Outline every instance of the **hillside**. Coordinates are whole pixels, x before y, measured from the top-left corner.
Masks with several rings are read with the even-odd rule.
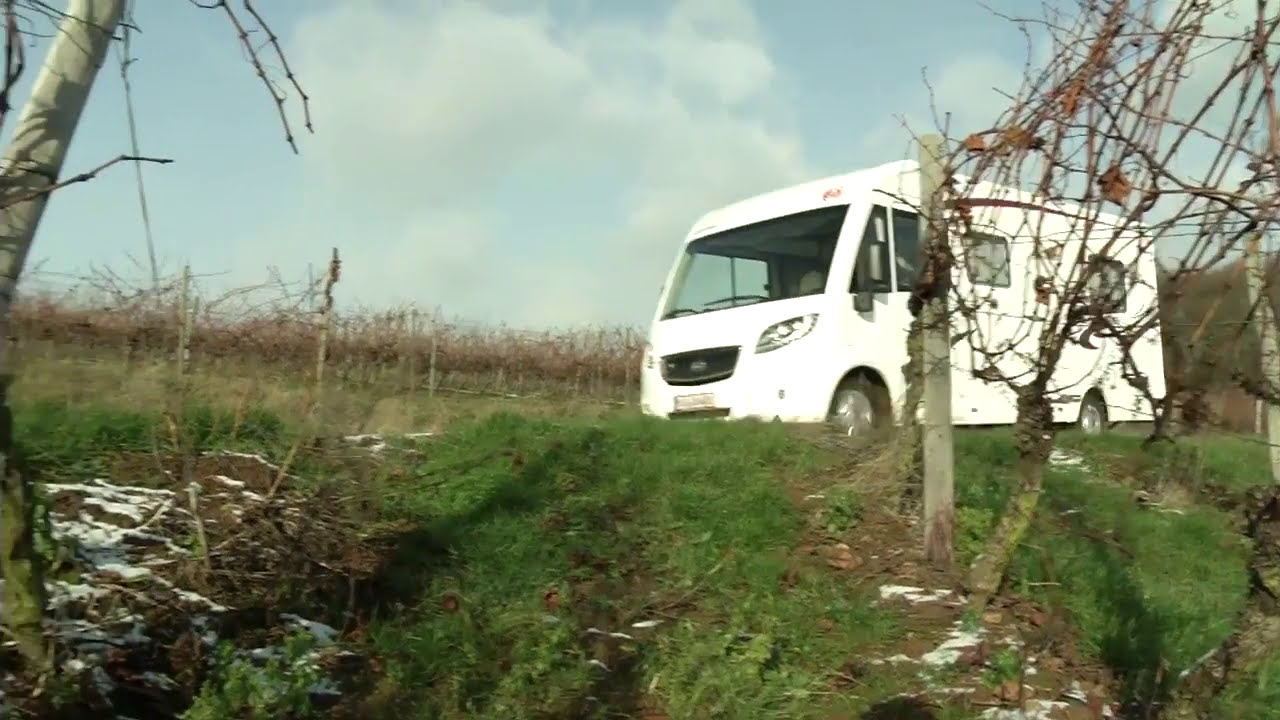
[[[405,437],[324,435],[281,467],[297,429],[269,411],[191,404],[182,413],[183,452],[167,451],[161,415],[97,398],[26,400],[20,389],[17,424],[48,499],[53,593],[70,680],[19,706],[53,717],[122,716],[183,717],[522,718],[606,717],[685,718],[1079,718],[1108,708],[1118,714],[1159,701],[1172,676],[1222,640],[1245,591],[1244,551],[1229,514],[1206,503],[1266,478],[1261,449],[1242,441],[1204,441],[1142,454],[1134,438],[1062,439],[1043,512],[1001,598],[981,617],[966,616],[955,578],[928,570],[920,558],[913,510],[886,472],[894,461],[892,445],[852,446],[770,425],[660,423],[613,411],[541,420],[503,412]],[[1005,432],[962,433],[958,439],[958,555],[970,560],[1005,501],[1014,455]],[[1279,718],[1280,698],[1266,683],[1227,694],[1235,717]],[[8,699],[31,691],[12,676],[4,683]]]

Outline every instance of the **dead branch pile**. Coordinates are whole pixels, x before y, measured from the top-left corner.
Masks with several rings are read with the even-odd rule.
[[[45,485],[51,534],[60,555],[48,574],[51,617],[47,626],[59,666],[79,687],[78,708],[105,717],[173,717],[187,707],[215,666],[221,644],[230,643],[236,657],[252,664],[281,656],[289,636],[301,634],[309,641],[302,660],[320,669],[310,690],[311,702],[332,704],[342,700],[344,681],[364,665],[362,658],[336,647],[340,635],[368,621],[370,587],[386,569],[394,548],[393,528],[378,533],[341,515],[339,504],[318,495],[289,490],[271,496],[268,490],[280,469],[260,456],[227,452],[160,462],[152,455],[122,464],[123,483],[99,479]],[[49,711],[40,703],[57,700],[34,690],[32,676],[7,674],[0,682],[4,697],[31,712]],[[8,644],[0,648],[6,667],[21,667]]]

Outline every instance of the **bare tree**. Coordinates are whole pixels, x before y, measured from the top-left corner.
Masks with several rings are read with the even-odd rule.
[[[1007,563],[1033,521],[1053,443],[1055,407],[1105,382],[1129,388],[1149,408],[1153,441],[1170,436],[1173,421],[1198,393],[1191,378],[1172,370],[1162,391],[1135,363],[1135,347],[1158,336],[1170,303],[1205,274],[1261,238],[1273,237],[1280,217],[1280,120],[1275,89],[1280,50],[1280,10],[1265,1],[1207,0],[1081,0],[1067,6],[1051,6],[1038,18],[1005,18],[1048,43],[1029,52],[1025,77],[995,122],[955,140],[948,162],[947,225],[956,243],[929,258],[919,295],[935,292],[927,280],[982,261],[975,238],[999,217],[1007,225],[1009,213],[1025,218],[1017,241],[1027,245],[1026,262],[1012,265],[1008,272],[1025,273],[1030,292],[1021,308],[996,307],[980,286],[950,288],[954,317],[972,350],[969,372],[1016,400],[1017,487],[995,532],[971,570],[969,584],[976,605],[983,606],[1000,585]],[[1273,487],[1250,499],[1246,532],[1257,542],[1254,597],[1233,638],[1212,663],[1220,683],[1280,649],[1280,620],[1274,608],[1280,510]],[[1192,364],[1238,352],[1239,345],[1221,341],[1206,349],[1203,329],[1217,305],[1195,319],[1201,331],[1165,338],[1178,357],[1196,358]],[[1129,267],[1108,269],[1097,258],[1111,255],[1138,256],[1158,252],[1177,261],[1162,271],[1161,288]],[[1103,361],[1082,377],[1066,376],[1064,358],[1101,349]],[[1277,390],[1264,380],[1236,373],[1232,380],[1259,396],[1275,398]],[[1118,274],[1130,305],[1122,315],[1111,311]],[[1173,717],[1196,717],[1188,694],[1169,710]],[[1047,217],[1057,224],[1055,232],[1046,231]],[[1088,243],[1063,243],[1068,236]]]
[[[10,146],[4,150],[0,178],[0,338],[7,338],[12,300],[50,195],[65,185],[86,181],[119,161],[169,162],[161,159],[120,156],[88,171],[61,180],[66,153],[95,80],[126,9],[126,0],[70,0],[61,13],[44,2],[4,0],[2,7],[5,32],[5,70],[0,91],[0,125],[7,119],[13,88],[25,68],[23,29],[43,18],[55,21],[59,27],[24,108],[17,120]],[[43,561],[35,546],[34,491],[30,477],[15,451],[12,418],[5,391],[10,381],[5,341],[0,340],[0,523],[0,565],[5,581],[2,602],[3,624],[32,668],[47,668],[51,660],[41,628],[46,607]],[[278,106],[288,143],[297,151],[285,108],[286,97],[266,72],[248,26],[226,0],[202,4],[192,1],[195,6],[221,11],[233,27],[254,68]],[[276,37],[249,0],[242,0],[243,11],[256,25],[252,31],[266,36],[265,46],[275,52],[288,82],[292,83],[306,113],[307,99],[297,85]],[[305,122],[310,130],[309,112]]]

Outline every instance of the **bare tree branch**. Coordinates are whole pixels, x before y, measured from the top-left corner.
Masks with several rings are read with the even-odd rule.
[[[85,182],[96,178],[99,174],[118,163],[127,162],[143,162],[163,165],[172,163],[173,159],[126,155],[119,155],[95,167],[39,189],[16,196],[7,198],[0,205],[0,210],[24,202],[49,194],[71,185]]]

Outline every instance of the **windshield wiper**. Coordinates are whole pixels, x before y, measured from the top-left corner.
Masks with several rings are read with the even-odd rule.
[[[752,300],[756,303],[770,301],[769,297],[761,295],[737,295],[723,298],[706,303],[707,306],[715,305],[719,305],[727,303],[732,303],[734,307],[738,307],[737,303],[746,300]]]
[[[697,314],[702,311],[688,308],[677,308],[665,314],[662,319],[671,319],[688,315]]]

